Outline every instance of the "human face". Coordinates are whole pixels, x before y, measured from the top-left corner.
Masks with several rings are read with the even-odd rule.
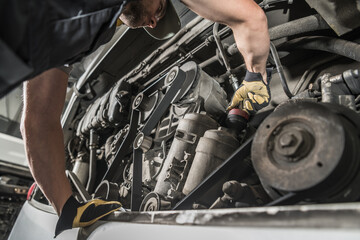
[[[167,0],[137,0],[139,1],[134,1],[127,4],[123,12],[120,16],[121,21],[125,24],[131,28],[137,28],[147,26],[145,27],[155,28],[158,21],[164,17],[166,9]]]

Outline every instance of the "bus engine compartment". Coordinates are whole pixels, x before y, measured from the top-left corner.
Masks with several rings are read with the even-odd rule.
[[[125,209],[134,212],[174,210],[235,208],[358,202],[360,198],[360,54],[358,21],[360,5],[353,6],[353,1],[346,1],[340,6],[327,0],[328,8],[323,8],[312,1],[266,1],[258,2],[268,16],[271,44],[268,65],[272,70],[273,77],[270,83],[271,99],[269,106],[256,113],[244,128],[238,120],[238,111],[225,111],[233,94],[241,83],[246,70],[245,65],[235,45],[231,29],[196,16],[179,3],[175,3],[184,27],[170,40],[150,45],[141,45],[146,34],[140,30],[126,30],[112,51],[119,55],[108,54],[104,62],[110,65],[102,70],[99,66],[73,95],[65,115],[64,128],[68,175],[80,202],[95,198],[120,201]],[[45,197],[38,193],[33,196],[40,202],[46,202]],[[127,54],[132,54],[132,61],[116,60],[125,58]],[[136,49],[131,52],[121,51],[126,47]]]

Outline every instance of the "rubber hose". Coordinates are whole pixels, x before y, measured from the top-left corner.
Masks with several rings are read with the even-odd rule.
[[[314,14],[316,15],[313,15],[302,18],[285,23],[271,28],[269,30],[270,39],[275,40],[280,39],[284,37],[294,36],[295,35],[319,30],[330,29],[329,25],[326,22],[319,14]]]
[[[316,14],[314,15],[313,15],[302,18],[295,20],[276,26],[269,29],[269,35],[271,40],[275,40],[303,33],[315,31],[319,30],[330,29],[330,27],[329,26],[321,16],[317,14]],[[238,53],[238,50],[236,44],[232,44],[228,49],[228,53],[231,55]]]
[[[281,51],[282,50],[307,49],[308,50],[316,50],[328,52],[343,56],[354,60],[360,62],[360,44],[353,42],[341,39],[321,36],[312,36],[310,37],[303,37],[292,40],[285,43],[280,46]]]

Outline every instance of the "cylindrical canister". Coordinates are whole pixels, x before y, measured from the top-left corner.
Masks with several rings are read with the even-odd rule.
[[[195,113],[190,113],[185,115],[183,119],[180,120],[176,131],[174,139],[164,163],[161,171],[158,178],[154,191],[155,192],[164,196],[166,196],[168,192],[172,185],[176,185],[180,180],[180,176],[179,179],[176,179],[176,175],[180,175],[179,173],[172,173],[174,166],[181,165],[182,160],[186,159],[187,165],[192,163],[195,154],[195,150],[200,138],[201,138],[208,129],[216,129],[218,126],[217,122],[207,115]],[[168,177],[171,176],[171,179]],[[181,170],[179,166],[179,170]]]
[[[208,130],[200,140],[198,145],[196,149],[196,153],[186,181],[183,190],[183,194],[187,195],[213,171],[227,159],[240,145],[237,139],[229,132],[225,128],[220,128],[217,130]]]

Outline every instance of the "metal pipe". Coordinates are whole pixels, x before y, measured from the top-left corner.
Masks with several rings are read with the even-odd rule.
[[[225,51],[224,47],[221,42],[219,35],[218,28],[219,30],[219,23],[215,23],[213,27],[213,34],[215,41],[220,53],[221,58],[222,58],[227,71],[230,75],[229,78],[230,83],[234,91],[236,91],[239,87],[239,82],[235,75],[234,76],[231,72],[231,67]]]
[[[218,55],[217,54],[212,57],[199,64],[199,67],[202,68],[206,67],[214,63],[219,61]]]
[[[218,30],[219,30],[219,23],[215,23],[213,27],[213,34],[215,41],[220,53],[221,58],[222,58],[227,71],[229,72],[231,71],[231,67],[229,63],[229,60],[227,59],[224,47],[221,42]]]
[[[271,42],[270,43],[270,47],[271,53],[275,63],[281,82],[283,89],[286,95],[291,99],[293,96],[287,84],[286,78],[281,62],[276,49],[275,45]]]
[[[96,151],[98,147],[99,137],[95,130],[91,128],[90,133],[90,139],[89,146],[90,152],[89,171],[89,176],[87,184],[86,189],[89,193],[92,192],[96,178]]]

